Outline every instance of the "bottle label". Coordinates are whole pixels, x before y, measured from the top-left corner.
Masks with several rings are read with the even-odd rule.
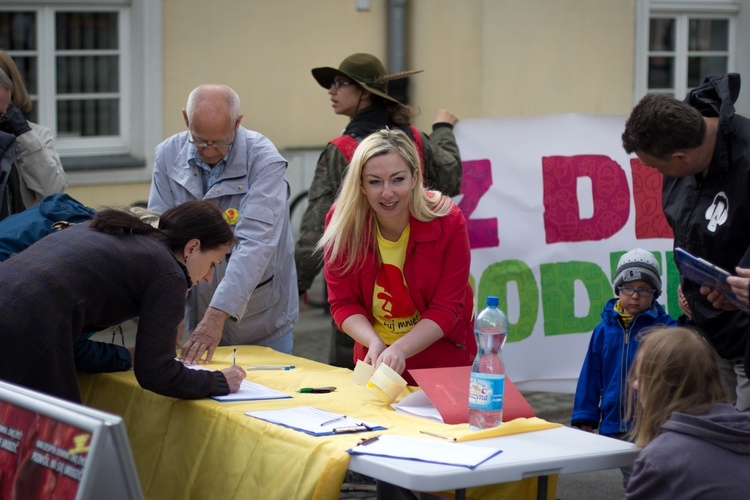
[[[503,401],[505,374],[492,374],[472,372],[470,381],[469,402],[469,408],[474,410],[489,411],[502,411]]]

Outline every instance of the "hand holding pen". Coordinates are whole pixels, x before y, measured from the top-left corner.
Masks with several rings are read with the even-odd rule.
[[[243,368],[239,366],[234,365],[221,370],[225,377],[229,386],[229,392],[232,393],[236,392],[239,390],[241,383],[246,377],[246,373]]]
[[[233,349],[232,362],[232,366],[220,371],[224,374],[229,386],[229,392],[233,393],[238,391],[242,381],[246,378],[246,373],[241,367],[236,365],[236,356],[237,348]]]

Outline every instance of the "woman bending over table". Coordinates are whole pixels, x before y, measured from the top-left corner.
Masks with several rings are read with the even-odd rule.
[[[191,399],[236,392],[245,376],[243,369],[235,366],[219,371],[199,371],[186,368],[174,357],[178,325],[182,322],[188,288],[212,281],[214,269],[235,239],[220,210],[208,201],[191,201],[165,211],[159,220],[158,229],[125,211],[103,210],[89,223],[83,223],[45,237],[0,265],[0,341],[6,350],[0,365],[0,379],[76,402],[80,402],[74,357],[74,343],[89,332],[102,330],[139,316],[134,364],[135,376],[142,387],[165,396]]]
[[[340,328],[355,340],[354,358],[377,367],[383,362],[412,384],[416,383],[408,373],[408,369],[471,365],[477,351],[473,333],[473,293],[469,284],[470,250],[466,223],[462,213],[446,195],[424,189],[418,153],[412,141],[401,130],[383,129],[363,139],[356,150],[343,181],[340,194],[327,217],[327,226],[319,245],[324,251],[325,275],[333,319]]]

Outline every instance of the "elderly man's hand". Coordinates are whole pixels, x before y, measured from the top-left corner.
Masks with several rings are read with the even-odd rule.
[[[222,336],[223,325],[229,316],[228,314],[215,308],[209,307],[206,311],[204,317],[182,347],[181,352],[181,359],[187,364],[197,364],[205,351],[207,354],[205,362],[207,365],[211,362],[214,352],[220,341]]]

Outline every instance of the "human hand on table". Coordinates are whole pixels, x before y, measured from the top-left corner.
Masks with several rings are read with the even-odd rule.
[[[386,345],[379,339],[371,342],[368,348],[368,350],[363,360],[365,363],[369,364],[374,367],[377,367],[376,362],[381,353],[386,349]]]
[[[209,306],[203,318],[182,347],[181,352],[181,360],[187,364],[197,364],[205,351],[207,353],[205,363],[208,364],[211,362],[214,352],[220,341],[222,336],[223,326],[229,314]]]
[[[396,344],[389,346],[380,353],[375,364],[373,366],[377,367],[383,362],[397,373],[402,374],[405,369],[406,362],[405,364],[406,357],[404,353],[400,350]]]
[[[241,383],[246,377],[246,373],[244,369],[239,366],[231,366],[220,371],[224,374],[229,386],[230,393],[234,393],[238,391],[240,387]]]

